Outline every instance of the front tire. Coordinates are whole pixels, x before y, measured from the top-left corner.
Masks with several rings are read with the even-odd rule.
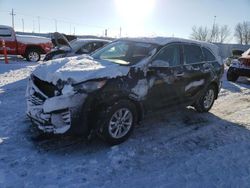
[[[216,97],[217,93],[217,91],[214,85],[210,85],[203,94],[197,101],[194,106],[197,111],[200,112],[208,112],[211,108],[212,107]]]
[[[121,100],[110,106],[106,108],[103,118],[101,118],[101,122],[103,122],[103,125],[101,126],[100,133],[101,137],[108,143],[112,145],[120,144],[121,143],[128,139],[132,132],[137,121],[137,114],[135,105],[129,101],[125,100]]]
[[[26,54],[26,57],[27,61],[34,62],[36,62],[40,60],[41,56],[41,54],[39,50],[35,49],[29,49]]]

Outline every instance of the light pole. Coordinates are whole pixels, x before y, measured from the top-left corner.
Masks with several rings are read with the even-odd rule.
[[[57,33],[57,20],[55,18],[55,30]]]
[[[40,34],[40,16],[36,17],[38,18],[38,30]]]
[[[24,19],[22,17],[22,29],[24,33]]]
[[[14,14],[14,11],[12,7],[12,10],[10,14],[12,17],[12,26],[14,30],[14,16],[17,14]]]
[[[35,30],[35,20],[33,18],[33,31],[32,31],[34,34]]]
[[[211,42],[215,42],[212,40],[214,40],[215,34],[215,28],[216,16],[214,16],[213,24],[212,29],[211,38]]]
[[[120,27],[119,34],[120,39],[122,35],[122,27]]]

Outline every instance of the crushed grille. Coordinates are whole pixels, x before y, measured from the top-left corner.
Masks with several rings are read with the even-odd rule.
[[[33,75],[31,76],[33,77],[31,77],[33,81],[33,82],[38,89],[47,96],[49,97],[53,97],[55,94],[56,88],[57,90],[56,86],[51,83],[44,81]]]

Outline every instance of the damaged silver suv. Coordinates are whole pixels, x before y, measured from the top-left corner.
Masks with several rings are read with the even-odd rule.
[[[96,133],[111,144],[118,144],[126,140],[132,132],[135,125],[140,122],[145,114],[164,108],[170,108],[177,105],[182,105],[186,106],[191,105],[199,112],[205,112],[209,111],[218,95],[221,83],[220,80],[224,71],[221,59],[218,53],[218,48],[213,44],[187,40],[174,38],[158,38],[128,38],[116,40],[95,52],[90,56],[84,55],[76,57],[64,58],[47,62],[38,67],[31,75],[29,79],[26,96],[27,98],[27,114],[30,118],[38,127],[41,131],[57,134],[70,133],[85,134],[86,136],[92,133]]]

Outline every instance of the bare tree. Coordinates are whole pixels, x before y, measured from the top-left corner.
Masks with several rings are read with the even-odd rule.
[[[235,36],[237,40],[238,40],[240,44],[249,44],[250,42],[250,22],[245,22],[241,23],[238,23],[235,28]]]
[[[211,29],[209,29],[206,27],[201,26],[197,27],[198,26],[193,26],[192,29],[191,38],[197,40],[205,41],[210,42],[224,42],[229,38],[230,34],[230,30],[228,26],[226,25],[225,25],[221,27],[218,25],[216,24],[215,23]]]
[[[209,29],[208,31],[207,27],[203,27],[201,26],[197,28],[198,27],[194,26],[192,28],[191,38],[196,40],[207,41],[208,39],[209,33]]]
[[[228,40],[229,37],[231,33],[230,28],[226,25],[222,26],[220,29],[219,38],[219,42],[222,43]]]
[[[242,23],[243,31],[243,40],[245,44],[249,44],[250,42],[250,22],[244,22]]]

